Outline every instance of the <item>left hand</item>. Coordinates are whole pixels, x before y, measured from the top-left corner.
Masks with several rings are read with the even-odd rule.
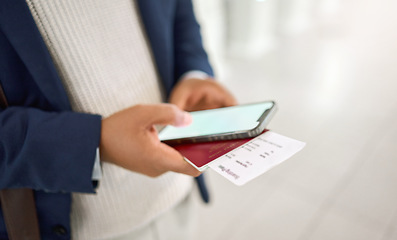
[[[191,78],[192,79],[185,79],[179,82],[175,87],[171,93],[169,102],[176,105],[181,109],[187,111],[195,111],[209,109],[232,106],[237,104],[236,100],[230,92],[219,83],[211,79],[204,80]]]

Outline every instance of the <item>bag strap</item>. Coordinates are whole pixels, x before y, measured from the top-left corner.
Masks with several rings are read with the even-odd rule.
[[[8,107],[8,103],[3,90],[1,84],[0,85],[0,106],[3,110],[4,109],[7,107]]]
[[[4,189],[0,191],[0,199],[3,212],[4,219],[10,240],[40,240],[40,237],[38,221],[33,192],[32,189],[22,188],[18,189]]]
[[[32,189],[22,188],[16,189],[4,189],[0,191],[0,201],[7,230],[9,238],[12,240],[40,240],[40,236],[38,220],[33,191]],[[4,109],[4,108],[9,107],[3,90],[0,83],[0,107]]]

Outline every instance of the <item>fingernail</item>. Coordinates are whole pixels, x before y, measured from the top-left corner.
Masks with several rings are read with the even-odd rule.
[[[192,120],[193,120],[191,115],[187,112],[183,112],[183,115],[181,121],[176,125],[183,127],[181,126],[186,126],[191,124]]]

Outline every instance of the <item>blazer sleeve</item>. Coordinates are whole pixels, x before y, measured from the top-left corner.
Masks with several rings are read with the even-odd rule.
[[[190,0],[176,0],[177,2],[174,21],[174,47],[175,69],[175,76],[177,80],[185,73],[192,70],[197,70],[202,71],[213,77],[213,71],[211,67],[206,53],[203,47],[201,35],[200,31],[200,27],[195,17],[192,1]]]
[[[52,192],[94,192],[93,184],[91,179],[96,153],[96,149],[99,145],[101,122],[101,116],[66,111],[62,112],[48,112],[33,108],[23,107],[10,107],[0,112],[0,189],[9,188],[18,188],[23,187]]]

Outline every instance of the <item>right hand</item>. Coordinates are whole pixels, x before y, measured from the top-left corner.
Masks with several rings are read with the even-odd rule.
[[[183,173],[192,176],[198,176],[201,172],[196,169],[184,160],[182,155],[177,151],[171,147],[159,141],[157,133],[154,125],[165,125],[184,126],[190,124],[192,120],[188,113],[178,109],[175,105],[169,104],[158,104],[154,105],[137,105],[118,112],[102,120],[100,151],[101,160],[112,163],[132,171],[141,173],[151,177],[155,177],[169,171]]]

